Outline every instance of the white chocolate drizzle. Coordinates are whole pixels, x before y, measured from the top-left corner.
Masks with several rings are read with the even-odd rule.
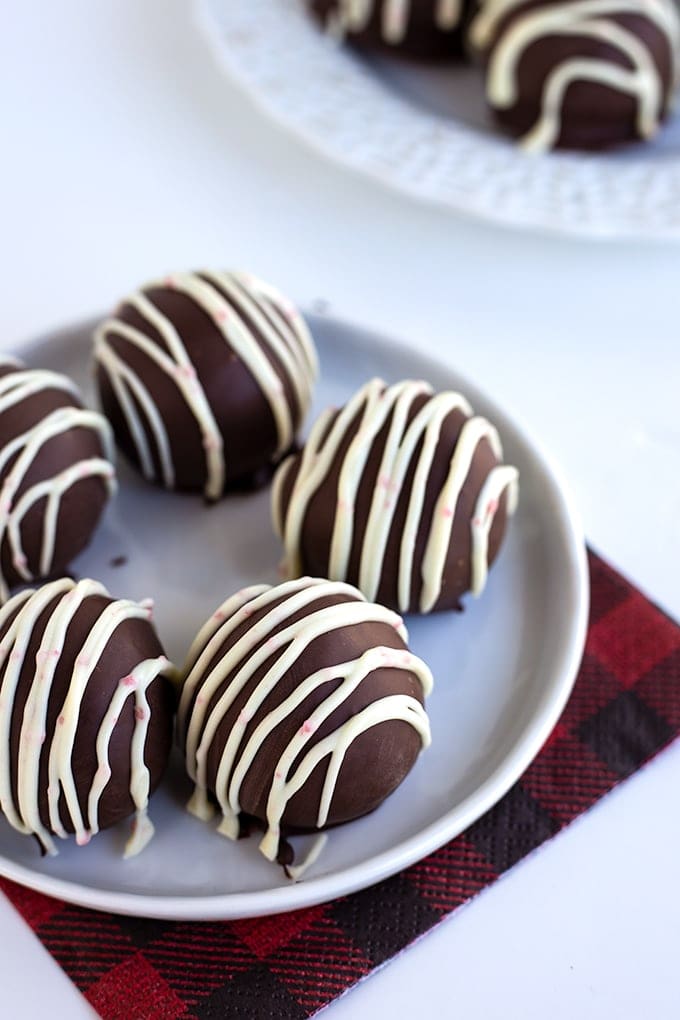
[[[12,620],[0,643],[0,809],[11,825],[20,832],[35,835],[49,856],[57,853],[53,836],[68,838],[59,811],[61,797],[74,829],[77,845],[86,845],[99,830],[99,803],[112,775],[108,749],[119,717],[129,698],[133,698],[135,723],[130,748],[130,794],[136,810],[132,834],[124,849],[126,858],[142,851],[155,831],[148,817],[150,778],[144,755],[150,715],[146,692],[157,676],[171,674],[171,665],[164,656],[143,661],[117,683],[96,736],[97,767],[87,797],[87,810],[84,818],[80,807],[73,761],[84,696],[90,684],[98,683],[94,673],[105,649],[118,627],[130,619],[150,619],[152,602],[111,601],[93,624],[73,663],[70,683],[52,732],[46,732],[47,708],[56,671],[60,665],[67,629],[85,600],[93,596],[109,596],[105,588],[95,581],[66,579],[53,582],[35,591],[24,591],[7,602],[0,612],[0,630],[8,619]],[[10,739],[17,689],[23,672],[30,669],[33,674],[22,717],[16,773],[17,793],[13,796],[10,777],[14,768],[11,761]],[[44,754],[48,761],[48,827],[41,821],[39,771]],[[53,603],[34,663],[27,661],[27,650],[40,616]]]
[[[83,480],[100,477],[110,495],[115,491],[114,446],[110,426],[101,414],[75,406],[68,406],[54,410],[5,444],[0,451],[0,477],[6,471],[0,487],[0,548],[6,541],[14,570],[26,583],[49,575],[53,569],[53,560],[61,501],[69,490]],[[0,416],[23,402],[39,398],[41,393],[52,390],[62,391],[69,399],[80,400],[78,386],[65,376],[47,370],[27,370],[11,359],[2,358],[0,367],[10,366],[18,370],[0,376]],[[81,459],[57,474],[38,480],[21,493],[25,480],[46,444],[56,437],[76,428],[89,429],[97,435],[103,456]],[[33,506],[41,500],[45,501],[39,569],[36,573],[31,571],[28,558],[22,544],[22,523]],[[0,569],[0,601],[5,601],[9,592],[8,582]]]
[[[405,643],[408,635],[400,616],[383,607],[367,603],[356,589],[346,584],[304,577],[275,587],[259,586],[244,590],[225,602],[199,633],[188,655],[178,717],[179,729],[185,743],[187,769],[196,786],[188,809],[198,817],[208,821],[214,812],[208,798],[207,764],[219,726],[241,691],[249,694],[222,750],[214,788],[222,817],[218,831],[234,840],[239,834],[240,790],[258,753],[273,732],[315,692],[334,681],[342,682],[319,703],[299,730],[293,734],[278,761],[273,764],[266,811],[267,828],[259,848],[270,861],[277,857],[284,813],[291,797],[304,786],[317,765],[329,759],[317,816],[318,828],[326,824],[342,763],[356,737],[387,720],[404,720],[418,732],[425,748],[430,744],[430,730],[426,713],[417,698],[395,694],[376,700],[316,744],[311,738],[333,711],[343,704],[375,668],[394,668],[414,672],[426,697],[432,689],[432,676],[426,665],[407,650],[379,646],[350,661],[322,668],[301,680],[293,692],[275,709],[259,714],[266,699],[312,642],[324,634],[367,621],[390,625]],[[239,637],[208,673],[207,668],[236,629],[256,613],[265,614]],[[290,871],[297,878],[318,854],[322,846],[315,844],[305,865]],[[343,596],[347,601],[316,609],[315,604],[331,596]],[[271,658],[273,662],[255,685],[251,682],[258,669]],[[246,742],[245,735],[247,724],[258,715],[259,722]],[[288,622],[303,610],[303,615],[296,622]]]
[[[469,403],[459,394],[450,392],[434,395],[427,383],[407,381],[388,387],[381,379],[373,379],[357,392],[338,414],[328,410],[316,422],[300,457],[298,471],[284,512],[282,496],[286,478],[297,462],[296,456],[286,459],[275,476],[272,497],[274,527],[285,546],[287,575],[298,576],[303,570],[301,549],[303,529],[310,502],[333,468],[351,427],[357,428],[341,463],[332,533],[328,574],[334,580],[346,580],[354,536],[356,502],[374,441],[389,420],[389,426],[361,547],[358,586],[369,601],[376,598],[384,568],[387,544],[395,512],[410,466],[416,461],[400,548],[398,568],[398,605],[401,612],[407,612],[410,606],[416,539],[422,524],[426,490],[443,424],[448,415],[457,410],[467,416],[451,456],[448,476],[438,496],[431,520],[421,570],[420,613],[432,611],[442,591],[447,554],[460,494],[467,479],[479,444],[486,439],[499,461],[503,452],[497,431],[486,419],[473,415]],[[502,494],[507,491],[507,513],[515,513],[518,491],[518,470],[500,465],[492,469],[477,500],[471,525],[471,591],[478,596],[484,588],[488,566],[488,536]],[[424,395],[430,397],[408,424],[414,401]]]
[[[95,332],[95,360],[108,377],[132,437],[144,477],[152,481],[157,477],[146,431],[151,434],[160,464],[160,480],[167,489],[176,487],[170,435],[152,394],[112,341],[122,340],[140,352],[173,381],[200,429],[206,460],[205,497],[215,501],[223,494],[228,453],[212,408],[190,357],[189,338],[182,337],[175,324],[154,305],[147,292],[153,288],[174,289],[194,301],[210,318],[228,346],[249,370],[271,409],[278,436],[277,457],[286,451],[294,440],[297,420],[307,413],[318,368],[314,345],[306,323],[294,307],[274,288],[249,274],[225,272],[178,273],[151,284],[125,300],[162,338],[164,348],[151,336],[114,316],[101,324]],[[293,408],[286,394],[284,378],[294,394],[298,408]],[[280,371],[271,363],[268,353],[275,359]]]
[[[615,19],[628,15],[646,19],[667,39],[673,64],[672,79],[677,82],[680,47],[680,18],[672,0],[571,0],[524,7],[525,0],[485,0],[471,25],[470,36],[473,47],[489,51],[487,74],[487,95],[491,106],[499,110],[511,109],[518,101],[518,68],[527,49],[539,40],[549,36],[568,36],[591,39],[616,49],[631,66],[621,66],[604,57],[574,56],[557,63],[544,80],[539,118],[519,143],[528,151],[543,152],[557,145],[561,133],[564,101],[570,85],[578,81],[596,83],[633,97],[637,103],[636,130],[641,139],[651,138],[658,129],[668,101],[659,65],[645,39]],[[506,26],[498,38],[494,39],[500,22],[519,8],[518,13]]]
[[[327,17],[327,26],[330,33],[334,36],[341,39],[365,30],[376,8],[376,3],[382,2],[380,22],[382,39],[386,43],[397,46],[404,41],[407,36],[412,4],[412,0],[337,0],[335,8],[330,11]],[[441,31],[450,31],[458,27],[462,16],[463,0],[436,0],[432,26]]]

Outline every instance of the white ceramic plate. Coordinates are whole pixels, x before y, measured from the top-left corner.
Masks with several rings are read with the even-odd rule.
[[[601,155],[553,153],[540,157],[525,154],[493,128],[486,113],[480,72],[476,68],[422,69],[393,59],[363,60],[325,38],[305,12],[302,0],[198,0],[199,20],[224,70],[274,119],[328,157],[418,198],[443,204],[458,211],[514,227],[539,229],[597,238],[680,239],[680,112],[653,143]]]
[[[465,612],[409,619],[411,647],[431,665],[437,685],[430,701],[434,741],[400,789],[373,815],[333,831],[319,860],[297,885],[259,855],[256,838],[233,844],[183,810],[190,791],[178,760],[150,806],[157,836],[143,853],[128,862],[121,859],[127,826],[101,834],[85,849],[65,841],[56,859],[41,859],[34,841],[15,832],[0,819],[0,873],[35,889],[83,905],[116,912],[172,919],[216,919],[259,915],[307,906],[368,886],[414,862],[457,835],[499,800],[531,762],[556,722],[571,689],[585,641],[588,589],[583,536],[572,504],[553,468],[533,442],[504,412],[453,371],[412,351],[335,321],[309,317],[320,350],[322,374],[313,413],[330,404],[340,404],[370,376],[427,378],[437,389],[457,388],[499,426],[509,460],[521,468],[521,504],[482,600],[467,599]],[[205,507],[200,499],[153,490],[121,463],[121,491],[93,545],[74,566],[78,574],[100,578],[116,596],[156,597],[156,622],[170,656],[180,664],[197,629],[228,593],[253,582],[275,582],[281,550],[269,524],[269,491]],[[29,363],[66,371],[86,386],[90,330],[82,328],[51,336],[27,349]],[[128,560],[122,567],[112,563],[120,555]]]

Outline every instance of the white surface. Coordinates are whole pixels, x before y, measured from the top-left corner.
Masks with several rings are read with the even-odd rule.
[[[416,861],[460,833],[497,802],[523,772],[552,731],[572,687],[584,644],[588,603],[587,565],[580,522],[570,497],[534,442],[469,382],[435,361],[324,317],[309,318],[322,366],[310,421],[326,406],[341,406],[367,379],[383,376],[388,382],[424,378],[437,390],[458,390],[499,429],[507,461],[520,469],[520,503],[482,599],[465,598],[465,613],[408,618],[410,648],[430,665],[436,685],[427,703],[432,725],[432,744],[399,790],[371,816],[332,831],[320,857],[299,883],[292,883],[257,852],[257,838],[230,843],[217,835],[215,826],[190,818],[184,809],[191,791],[178,753],[172,758],[171,777],[154,796],[150,811],[157,832],[149,848],[130,861],[121,859],[127,825],[102,833],[84,852],[71,840],[60,844],[58,858],[41,858],[34,843],[0,820],[0,873],[53,896],[91,907],[153,917],[202,920],[254,916],[309,906],[371,885]],[[119,462],[121,488],[91,546],[74,565],[78,575],[100,579],[114,596],[155,597],[154,621],[169,658],[181,666],[197,631],[228,595],[254,583],[276,583],[281,549],[270,524],[270,490],[230,499],[206,510],[198,500],[153,489]],[[49,335],[27,352],[28,364],[64,371],[90,391],[86,361],[91,345],[92,324]],[[111,561],[123,554],[125,566],[111,568]]]
[[[673,115],[651,144],[629,146],[607,154],[553,153],[543,158],[528,154],[494,128],[485,104],[483,75],[478,67],[422,68],[409,61],[362,59],[323,35],[308,15],[304,0],[198,0],[201,24],[221,65],[274,120],[328,157],[410,195],[499,223],[599,238],[624,236],[680,239],[680,117]]]
[[[218,74],[191,26],[191,11],[179,0],[66,0],[59,5],[29,1],[13,7],[0,36],[0,99],[3,125],[2,204],[3,350],[52,327],[96,312],[151,274],[176,266],[241,263],[276,281],[303,303],[323,296],[339,315],[411,339],[459,367],[526,422],[561,461],[576,491],[591,540],[675,615],[680,615],[677,567],[680,528],[678,248],[648,244],[598,246],[506,233],[418,205],[334,168],[271,127]],[[327,1011],[329,1017],[368,1020],[379,1012],[401,1019],[425,1008],[434,1016],[460,1015],[475,1020],[544,1020],[545,1015],[593,1020],[606,1016],[638,1020],[642,998],[656,1017],[677,1017],[680,1006],[676,970],[680,889],[675,876],[680,832],[677,804],[680,746],[675,747],[457,916]],[[87,1017],[92,1013],[9,906],[1,912],[3,1010],[9,1015]]]

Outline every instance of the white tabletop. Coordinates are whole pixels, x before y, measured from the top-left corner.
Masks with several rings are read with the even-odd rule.
[[[23,341],[47,329],[97,313],[144,279],[170,269],[204,265],[245,267],[276,283],[304,305],[323,299],[333,313],[413,342],[456,364],[535,430],[562,464],[578,497],[590,540],[669,611],[680,617],[680,344],[678,340],[678,248],[637,244],[599,245],[504,232],[413,203],[334,167],[268,124],[218,72],[192,22],[191,4],[178,0],[64,0],[59,4],[26,0],[7,11],[0,37],[0,123],[2,127],[2,349],[18,351]],[[333,1018],[406,1017],[424,1006],[433,1014],[490,1020],[625,1017],[678,1015],[677,952],[680,936],[678,744],[477,900],[330,1009]],[[21,920],[0,898],[2,1016],[87,1018],[92,1012]]]

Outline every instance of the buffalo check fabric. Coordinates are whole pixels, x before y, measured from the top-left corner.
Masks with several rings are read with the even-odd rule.
[[[170,923],[121,917],[87,911],[46,897],[3,880],[0,887],[98,1013],[106,1020],[173,1020],[177,1018],[308,1018],[382,965],[545,842],[665,746],[680,732],[680,628],[597,556],[590,554],[591,618],[584,659],[571,699],[558,725],[536,760],[503,800],[462,835],[406,871],[364,891],[324,905],[279,916],[224,923]]]

